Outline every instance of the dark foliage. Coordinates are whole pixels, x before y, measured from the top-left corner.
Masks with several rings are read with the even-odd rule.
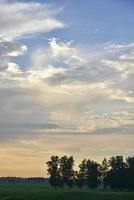
[[[98,163],[94,161],[88,159],[88,160],[84,159],[79,165],[79,167],[78,171],[74,171],[73,166],[74,168],[74,160],[72,156],[70,157],[64,156],[60,158],[57,156],[52,156],[50,160],[47,164],[48,169],[47,170],[50,177],[50,184],[56,188],[58,186],[62,187],[66,185],[70,188],[71,188],[75,185],[80,188],[86,186],[90,189],[96,189],[100,183],[101,185],[102,183],[104,190],[108,187],[115,190],[125,190],[134,191],[134,157],[127,157],[125,163],[122,156],[111,157],[108,161],[105,157],[101,164]]]

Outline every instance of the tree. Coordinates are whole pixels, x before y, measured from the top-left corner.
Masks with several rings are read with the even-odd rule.
[[[53,185],[56,189],[57,186],[60,186],[61,182],[61,178],[59,172],[59,166],[58,168],[59,164],[59,157],[57,156],[51,156],[50,161],[49,161],[46,163],[48,168],[47,171],[50,176],[50,183],[52,187]]]
[[[134,156],[132,157],[130,157],[126,158],[126,170],[125,177],[126,183],[125,181],[126,185],[126,188],[131,191],[134,191]]]
[[[64,157],[61,157],[59,166],[60,165],[59,169],[60,175],[61,176],[64,183],[69,186],[69,188],[73,187],[74,183],[74,177],[75,173],[73,169],[74,164],[74,160],[72,156],[68,157],[66,156],[62,156]]]
[[[105,158],[104,158],[101,164],[100,169],[100,175],[101,173],[100,178],[100,182],[103,183],[104,188],[105,190],[108,184],[108,179],[107,175],[109,168],[109,164],[107,159]]]
[[[99,168],[100,170],[100,165],[96,162],[95,161],[87,160],[86,163],[86,182],[88,187],[92,189],[94,189],[99,185],[100,181],[100,172]]]
[[[126,162],[125,163],[122,156],[111,157],[108,161],[105,157],[101,164],[101,165],[98,163],[94,161],[88,159],[88,160],[84,159],[79,165],[79,167],[78,171],[74,171],[73,166],[74,168],[74,160],[72,156],[68,157],[64,156],[60,158],[57,156],[52,156],[48,162],[46,163],[47,165],[47,171],[49,175],[50,184],[56,188],[58,186],[62,187],[66,184],[69,188],[71,188],[75,185],[80,188],[87,186],[92,189],[95,189],[102,182],[104,186],[104,190],[108,185],[112,189],[118,190],[127,189],[131,191],[134,191],[134,156],[126,158]]]
[[[127,167],[130,168],[134,168],[134,156],[132,157],[130,157],[126,158]]]
[[[117,156],[115,157],[111,157],[109,161],[110,171],[109,169],[108,176],[108,182],[111,188],[113,189],[120,190],[124,188],[125,188],[125,171],[126,165],[124,161],[123,160],[123,156]]]
[[[78,188],[83,188],[81,187],[85,186],[86,182],[86,160],[84,159],[79,166],[79,171],[74,174],[76,174],[75,177],[75,182],[76,186],[80,187]]]

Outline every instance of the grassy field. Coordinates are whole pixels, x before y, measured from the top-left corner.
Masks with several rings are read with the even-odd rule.
[[[51,188],[49,185],[40,183],[41,184],[35,183],[37,184],[29,183],[12,183],[14,184],[8,183],[0,183],[0,200],[134,200],[134,193],[120,192],[114,192],[106,191],[108,192],[98,191],[90,191],[87,189],[80,190],[76,188],[70,190],[66,188],[62,190],[60,189],[54,190],[56,189]]]

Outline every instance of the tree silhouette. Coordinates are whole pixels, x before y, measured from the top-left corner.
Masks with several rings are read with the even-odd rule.
[[[105,158],[104,158],[101,164],[100,169],[100,182],[103,183],[104,188],[105,190],[108,185],[108,179],[107,175],[109,168],[109,163],[107,159]]]
[[[62,177],[64,184],[68,185],[70,188],[73,187],[74,183],[74,177],[75,173],[73,169],[74,164],[74,160],[72,156],[70,157],[64,156],[62,157],[61,158],[59,164],[60,165],[59,168],[60,176]]]
[[[47,170],[49,177],[50,184],[56,188],[57,186],[62,187],[66,185],[70,188],[71,188],[75,185],[80,188],[86,186],[90,189],[94,189],[98,187],[99,184],[103,184],[105,190],[108,185],[111,189],[117,190],[121,190],[126,189],[130,191],[134,191],[134,156],[126,158],[126,159],[125,163],[122,156],[111,157],[108,161],[105,157],[100,165],[99,163],[98,163],[89,159],[88,160],[84,159],[79,165],[78,171],[74,171],[74,160],[72,156],[68,157],[64,156],[60,158],[57,156],[51,156],[50,160],[46,163],[47,165]]]
[[[126,160],[126,166],[127,164],[125,176],[126,182],[126,188],[131,191],[133,191],[134,189],[134,156],[132,157],[128,157]]]
[[[86,182],[86,160],[84,159],[79,166],[79,170],[80,171],[76,172],[75,179],[75,183],[79,188],[83,188],[81,187],[85,186]]]
[[[51,156],[50,161],[49,161],[46,163],[48,168],[47,171],[48,171],[48,175],[50,175],[50,184],[56,188],[57,186],[61,186],[60,185],[61,180],[59,172],[59,166],[58,168],[59,164],[59,157],[57,156]]]
[[[87,160],[86,163],[86,182],[88,187],[92,189],[94,189],[99,185],[100,181],[99,182],[100,176],[100,172],[99,168],[100,166],[97,162],[89,160]]]
[[[117,156],[115,157],[111,157],[109,161],[110,168],[111,168],[108,173],[108,182],[111,188],[118,190],[120,190],[124,188],[125,186],[125,175],[124,177],[126,165],[123,160],[123,156]]]

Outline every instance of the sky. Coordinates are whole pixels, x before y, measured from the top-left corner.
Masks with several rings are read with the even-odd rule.
[[[46,163],[52,155],[56,155],[60,156],[67,155],[73,155],[77,166],[83,158],[92,159],[100,162],[104,157],[108,158],[112,156],[121,155],[125,157],[134,155],[134,151],[133,147],[134,141],[134,19],[134,0],[68,0],[31,0],[27,1],[11,0],[0,0],[0,176],[47,176],[46,167]]]

